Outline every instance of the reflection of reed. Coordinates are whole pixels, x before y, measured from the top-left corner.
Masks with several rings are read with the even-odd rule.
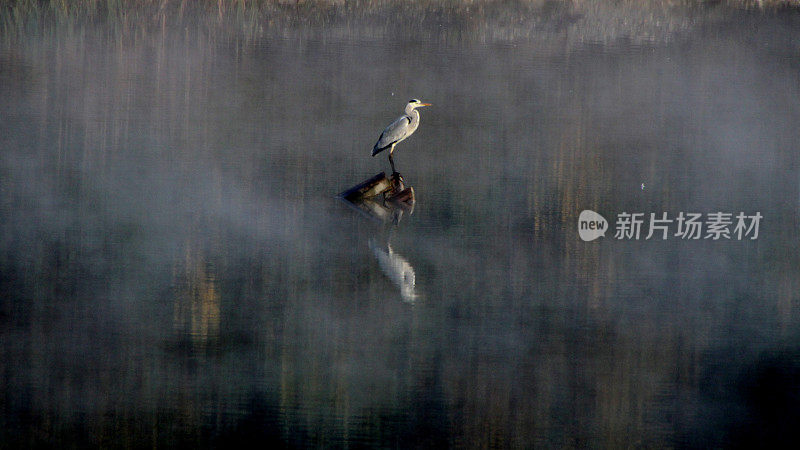
[[[220,297],[216,284],[215,275],[201,253],[187,245],[184,261],[176,267],[174,271],[175,275],[174,284],[176,291],[173,312],[173,322],[176,332],[188,335],[193,345],[200,349],[205,349],[210,341],[215,340],[219,335],[220,313]]]
[[[392,17],[393,25],[430,30],[430,25],[444,22],[456,26],[446,27],[456,34],[467,32],[506,39],[530,37],[533,29],[539,35],[558,35],[568,28],[575,42],[612,40],[624,37],[645,41],[670,38],[676,32],[690,29],[698,18],[715,19],[711,12],[721,8],[697,8],[702,1],[677,2],[662,0],[608,2],[603,0],[586,0],[566,2],[539,0],[522,0],[514,1],[494,0],[405,2],[400,0],[373,0],[357,2],[338,0],[295,1],[291,0],[201,0],[189,2],[185,0],[76,0],[44,1],[22,0],[0,9],[0,32],[11,34],[46,28],[52,25],[71,26],[100,22],[106,23],[119,35],[135,35],[145,31],[156,31],[169,27],[182,28],[193,20],[211,28],[224,24],[234,25],[232,29],[241,30],[251,38],[263,32],[265,27],[296,26],[298,21],[314,26],[330,26],[355,21],[367,22],[375,18]],[[777,9],[788,4],[786,0],[732,0],[721,5],[731,9]],[[695,20],[687,20],[690,14]]]

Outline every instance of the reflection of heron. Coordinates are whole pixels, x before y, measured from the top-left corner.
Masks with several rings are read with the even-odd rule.
[[[415,273],[414,269],[406,259],[392,250],[391,246],[387,244],[385,249],[377,245],[374,240],[370,240],[369,245],[379,263],[380,267],[386,276],[400,288],[401,296],[405,302],[413,302],[418,297],[415,291]]]
[[[427,103],[423,103],[417,99],[411,99],[405,107],[405,114],[387,126],[380,136],[372,151],[372,157],[384,150],[389,149],[389,159],[393,172],[395,171],[392,154],[395,146],[400,142],[410,136],[417,129],[420,119],[420,115],[416,108],[417,108],[431,105]]]

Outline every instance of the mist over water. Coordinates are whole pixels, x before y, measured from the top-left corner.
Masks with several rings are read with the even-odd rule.
[[[719,23],[654,42],[623,39],[576,43],[554,31],[545,40],[350,28],[329,33],[287,27],[250,36],[170,29],[119,37],[102,25],[5,40],[0,48],[0,405],[0,447],[179,446],[204,447],[258,442],[287,446],[480,447],[585,446],[712,447],[784,442],[797,437],[799,371],[798,250],[800,67],[796,12],[781,15],[735,14]],[[618,213],[740,212],[763,215],[757,240],[646,240],[647,221],[640,240],[616,240],[613,228],[595,242],[578,238],[578,216],[585,208],[599,212],[614,226]],[[335,195],[389,167],[384,155],[369,157],[374,141],[412,97],[427,102],[417,133],[396,147],[394,162],[416,194],[415,211],[392,226],[366,220]]]

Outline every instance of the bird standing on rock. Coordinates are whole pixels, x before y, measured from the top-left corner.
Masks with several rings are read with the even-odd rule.
[[[420,118],[420,113],[415,109],[432,105],[428,103],[423,103],[417,99],[411,99],[405,107],[405,114],[397,119],[387,126],[380,136],[372,151],[372,157],[384,150],[389,149],[389,160],[393,173],[395,171],[392,154],[396,145],[414,133],[419,124]]]

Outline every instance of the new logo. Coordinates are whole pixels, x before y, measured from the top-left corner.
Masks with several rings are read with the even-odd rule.
[[[604,236],[608,228],[608,223],[602,215],[590,210],[583,210],[580,214],[578,222],[578,230],[581,239],[585,241],[591,241]]]

